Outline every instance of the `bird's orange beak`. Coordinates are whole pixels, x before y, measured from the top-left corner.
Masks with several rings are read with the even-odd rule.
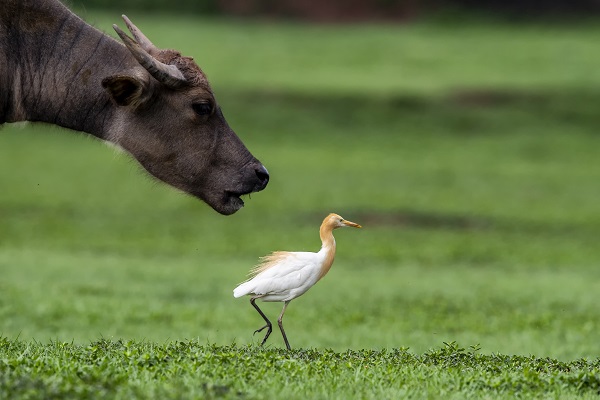
[[[343,219],[343,224],[350,227],[358,228],[362,228],[362,226],[356,223],[350,221],[344,220]]]

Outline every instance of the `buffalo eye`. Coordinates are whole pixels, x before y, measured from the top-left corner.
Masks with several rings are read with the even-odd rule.
[[[205,116],[211,114],[212,110],[212,105],[209,103],[195,103],[191,105],[195,113],[201,116]]]

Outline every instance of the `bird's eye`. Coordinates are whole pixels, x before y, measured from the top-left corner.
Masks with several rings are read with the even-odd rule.
[[[207,103],[196,103],[192,104],[192,107],[195,113],[201,116],[205,116],[211,114],[212,110],[212,106],[210,103],[206,102]]]

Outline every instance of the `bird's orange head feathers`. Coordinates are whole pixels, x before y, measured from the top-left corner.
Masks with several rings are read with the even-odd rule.
[[[339,215],[334,213],[330,213],[323,221],[321,227],[324,228],[326,227],[332,230],[338,228],[347,227],[362,228],[362,226],[356,223],[346,220]]]

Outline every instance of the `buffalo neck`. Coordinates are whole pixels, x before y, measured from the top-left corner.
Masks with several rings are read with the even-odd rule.
[[[102,138],[113,114],[115,107],[100,83],[103,78],[131,66],[132,58],[126,49],[115,40],[86,23],[56,0],[5,0],[0,16],[0,41],[0,51],[6,52],[4,65],[0,61],[0,73],[4,76],[0,86],[4,93],[0,93],[0,122],[35,121],[50,123],[74,130],[83,131]]]

